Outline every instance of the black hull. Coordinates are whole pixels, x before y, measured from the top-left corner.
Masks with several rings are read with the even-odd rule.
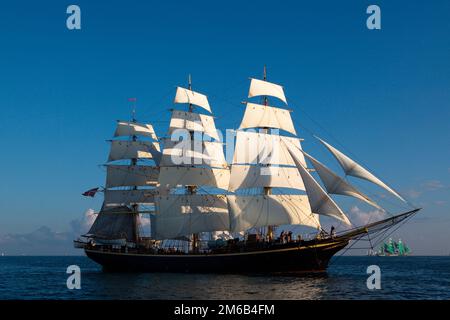
[[[329,240],[312,245],[302,246],[280,246],[276,248],[271,248],[237,253],[209,254],[152,254],[108,252],[97,250],[85,249],[86,255],[103,267],[105,271],[136,272],[165,272],[188,273],[293,273],[324,272],[332,256],[347,245],[348,241],[337,241]]]

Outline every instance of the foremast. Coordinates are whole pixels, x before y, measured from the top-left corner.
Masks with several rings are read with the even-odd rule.
[[[263,80],[251,78],[248,98],[261,98],[263,103],[246,102],[246,109],[240,127],[236,134],[236,146],[232,165],[229,191],[234,194],[228,197],[230,209],[230,223],[231,231],[246,231],[250,229],[267,228],[267,235],[269,240],[273,240],[273,226],[284,224],[300,224],[320,229],[320,223],[316,214],[311,211],[307,194],[300,194],[305,191],[305,186],[294,161],[290,155],[283,141],[286,140],[295,145],[301,150],[301,139],[296,136],[296,132],[289,110],[279,107],[269,105],[269,97],[275,98],[288,106],[283,87],[267,81],[266,67],[264,69]],[[280,135],[278,135],[279,130],[295,136]],[[301,161],[306,164],[303,155],[299,151],[299,157],[303,158]],[[259,193],[251,194],[254,189],[259,190]],[[286,192],[287,188],[296,192]],[[273,188],[277,189],[276,194],[272,192]]]

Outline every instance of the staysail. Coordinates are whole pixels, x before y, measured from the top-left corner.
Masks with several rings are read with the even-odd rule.
[[[302,152],[311,162],[316,171],[320,177],[328,193],[331,194],[344,195],[353,197],[363,201],[378,209],[383,210],[381,207],[367,196],[361,192],[335,173],[316,159],[302,150]]]
[[[357,177],[371,182],[383,188],[404,202],[406,202],[398,193],[388,186],[378,178],[360,165],[356,162],[320,138],[316,137],[333,155],[339,163],[346,175]]]
[[[328,195],[306,169],[298,158],[294,152],[290,152],[291,155],[296,164],[299,171],[303,179],[305,186],[306,192],[308,196],[311,207],[313,213],[325,215],[333,217],[341,221],[350,226],[351,224],[346,215],[342,211],[336,203]],[[288,145],[288,149],[289,151],[293,148],[292,145]]]

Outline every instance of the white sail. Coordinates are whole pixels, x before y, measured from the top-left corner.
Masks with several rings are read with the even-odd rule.
[[[252,103],[247,103],[246,109],[239,129],[262,127],[260,128],[275,128],[284,130],[296,135],[296,133],[289,110],[268,106]]]
[[[149,124],[143,124],[131,122],[122,121],[118,121],[115,133],[114,134],[115,137],[122,136],[131,136],[135,135],[146,136],[150,137],[154,140],[157,141],[158,139],[154,130],[153,126]]]
[[[134,165],[136,166],[126,165],[107,165],[107,171],[106,186],[107,188],[123,186],[145,186],[158,184],[157,183],[159,172],[158,167]]]
[[[175,195],[173,194],[156,198],[156,214],[151,216],[152,236],[155,239],[171,239],[189,235],[194,233],[227,230],[229,229],[229,218],[226,197],[221,195],[202,195],[198,194],[190,195]]]
[[[300,147],[300,139],[281,136],[273,134],[260,133],[248,131],[237,131],[235,151],[233,160],[233,164],[259,164],[257,163],[276,165],[289,165],[293,166],[295,165],[285,145],[280,141],[287,141]],[[303,156],[299,150],[300,154]]]
[[[137,204],[146,204],[150,205],[154,203],[154,198],[157,190],[151,189],[141,189],[137,190],[104,190],[104,201],[106,206],[124,205]]]
[[[296,167],[265,166],[253,165],[233,165],[231,171],[231,175],[229,189],[231,192],[237,189],[261,187],[290,188],[304,190],[304,185],[300,175]]]
[[[248,96],[249,98],[257,96],[270,96],[275,97],[281,100],[285,103],[287,104],[287,101],[284,92],[283,87],[279,85],[265,81],[256,79],[251,79],[251,82]]]
[[[294,148],[292,148],[288,151],[289,157],[291,153],[295,154],[296,157],[306,169],[307,165],[303,154],[301,151],[302,150],[301,141],[302,139],[294,138],[290,137],[280,136],[281,142],[283,142],[282,145],[288,144],[294,146]]]
[[[126,159],[158,159],[160,154],[159,149],[159,143],[155,142],[145,141],[132,141],[112,140],[111,143],[111,147],[109,156],[108,161],[112,161]]]
[[[220,140],[217,130],[215,126],[214,119],[212,116],[184,111],[174,110],[170,121],[169,130],[169,137],[176,129],[185,129],[190,131],[194,131],[203,132],[212,138],[216,140]]]
[[[406,202],[399,194],[367,170],[350,158],[329,144],[323,140],[317,137],[320,142],[325,145],[325,146],[333,155],[337,160],[343,169],[346,175],[357,177],[371,182],[383,188],[401,200]]]
[[[103,239],[125,239],[129,241],[134,241],[135,227],[135,217],[132,212],[128,207],[116,207],[112,208],[102,209],[99,213],[89,231],[88,234],[95,237]]]
[[[300,161],[292,151],[291,154],[302,177],[309,200],[311,206],[312,212],[333,217],[343,222],[348,225],[351,225],[350,221],[338,206],[328,195],[305,168]],[[296,147],[292,145],[288,145],[289,151]]]
[[[249,196],[233,195],[227,195],[230,213],[230,221],[231,231],[236,232],[245,230],[255,227],[261,227],[271,225],[296,224],[308,226],[315,228],[321,227],[317,215],[312,213],[307,195],[253,195]]]
[[[303,151],[302,151],[305,156],[310,160],[313,166],[320,177],[328,193],[332,194],[336,194],[350,196],[356,198],[365,202],[379,209],[383,210],[382,208],[367,196],[354,187],[331,170],[316,159],[310,155]]]
[[[211,112],[211,110],[207,97],[204,95],[185,88],[179,87],[177,87],[176,94],[174,101],[174,103],[188,103],[201,107],[210,112]]]
[[[164,147],[161,162],[161,166],[193,165],[206,165],[214,167],[227,167],[227,164],[225,160],[222,143],[218,142],[185,139],[180,141],[173,141],[168,139],[164,139]]]
[[[229,169],[225,168],[190,167],[161,167],[160,171],[159,180],[160,188],[164,188],[169,189],[178,186],[192,185],[201,186],[209,186],[227,190],[230,178],[230,173]]]

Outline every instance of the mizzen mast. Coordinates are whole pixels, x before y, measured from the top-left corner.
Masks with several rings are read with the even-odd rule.
[[[151,124],[139,123],[136,119],[136,98],[128,99],[132,104],[132,116],[131,121],[118,120],[114,135],[114,139],[109,141],[111,145],[106,167],[106,181],[104,193],[104,202],[98,216],[89,232],[94,237],[105,239],[125,239],[129,242],[139,243],[139,227],[140,205],[154,206],[155,188],[159,172],[157,165],[161,156],[158,138]]]
[[[267,227],[267,236],[269,241],[273,241],[273,234],[276,226],[270,225],[268,226]],[[272,190],[272,187],[268,186],[264,186],[266,187],[263,187],[264,193],[266,195],[270,195]],[[267,81],[267,74],[266,65],[264,65],[263,78],[264,81]],[[265,106],[268,106],[268,97],[269,96],[265,95],[263,97],[263,101]],[[267,134],[271,132],[269,127],[263,127],[263,132]],[[268,163],[267,166],[270,166],[270,163]]]

